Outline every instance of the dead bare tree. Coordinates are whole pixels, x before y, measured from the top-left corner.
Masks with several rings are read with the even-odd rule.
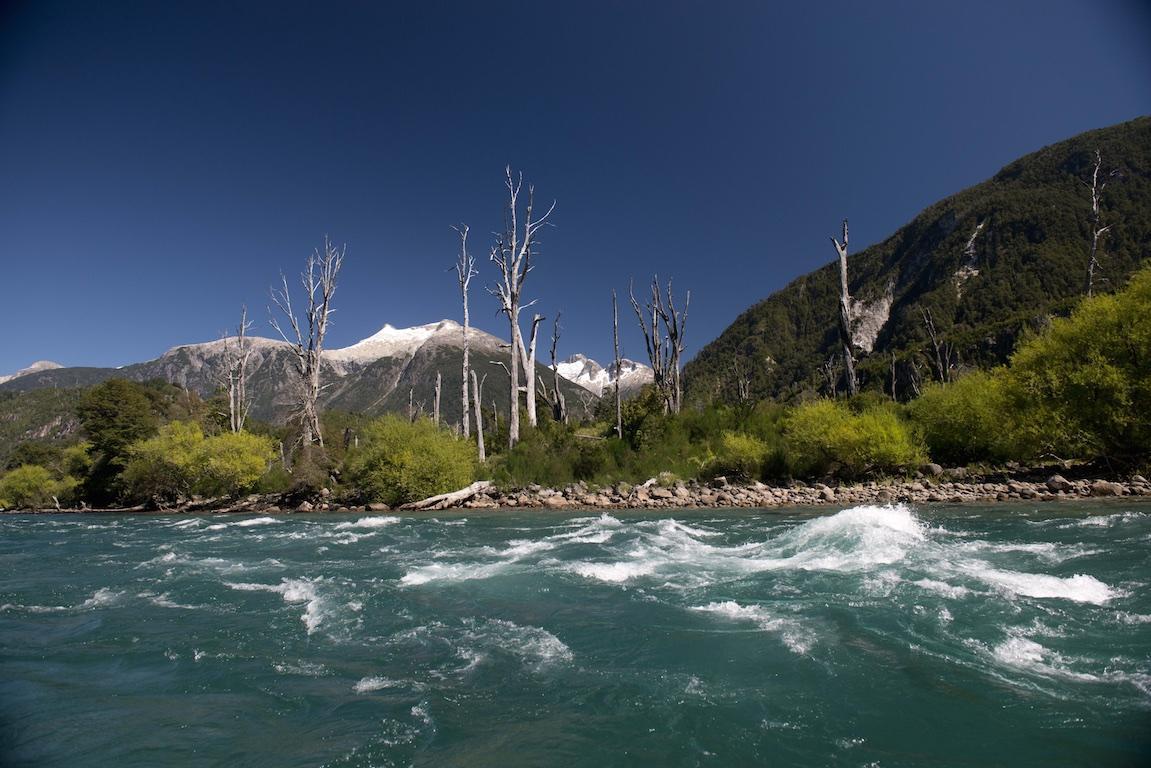
[[[1100,176],[1102,163],[1100,150],[1096,149],[1091,182],[1089,186],[1091,192],[1092,210],[1090,219],[1092,238],[1087,271],[1087,296],[1093,295],[1093,290],[1100,246],[1102,239],[1111,228],[1111,225],[1101,226],[1101,217],[1100,204],[1103,191],[1107,185],[1109,178],[1117,175],[1117,170],[1113,170],[1101,180]]]
[[[441,398],[442,378],[441,373],[437,370],[434,393],[433,410],[433,418],[434,424],[438,427],[440,424],[440,406]]]
[[[478,455],[478,459],[480,463],[486,463],[486,450],[484,438],[482,408],[482,391],[484,382],[488,374],[485,373],[483,377],[479,378],[473,369],[470,373],[475,409],[476,432]]]
[[[505,170],[505,185],[508,191],[508,202],[505,212],[505,229],[491,250],[490,259],[500,270],[502,280],[489,291],[500,300],[501,310],[508,318],[511,338],[510,404],[509,421],[509,446],[513,447],[519,440],[519,364],[527,356],[519,324],[520,310],[531,306],[534,302],[521,306],[523,282],[534,267],[532,262],[538,248],[537,235],[555,208],[555,201],[542,217],[533,219],[534,187],[529,184],[527,191],[527,201],[521,224],[519,200],[523,184],[522,172],[514,178],[509,165]],[[535,405],[534,370],[532,370],[527,391],[529,417],[534,421]]]
[[[462,300],[463,317],[462,336],[463,349],[462,366],[462,384],[461,397],[462,415],[461,420],[462,432],[465,438],[470,437],[469,381],[470,359],[470,322],[468,296],[471,278],[477,275],[474,258],[469,255],[467,248],[467,239],[469,228],[465,223],[455,228],[460,238],[460,254],[455,267]]]
[[[682,401],[680,361],[684,347],[684,336],[691,293],[687,292],[683,313],[675,308],[671,280],[667,285],[665,302],[656,275],[651,282],[651,299],[642,309],[629,286],[630,301],[644,336],[646,351],[654,373],[654,382],[664,401],[664,412],[680,413]],[[617,377],[621,374],[617,368]]]
[[[942,339],[935,326],[930,308],[921,308],[921,315],[931,344],[933,356],[932,362],[939,382],[945,384],[951,381],[953,368],[954,348],[952,344]]]
[[[281,272],[281,287],[272,291],[272,300],[287,320],[292,334],[292,338],[285,332],[279,320],[272,316],[270,322],[281,338],[291,346],[295,358],[298,390],[296,417],[301,421],[301,444],[306,447],[314,443],[323,446],[318,406],[322,360],[323,345],[332,312],[331,300],[336,288],[338,275],[345,256],[346,246],[337,247],[325,236],[322,251],[316,248],[307,260],[306,268],[301,277],[307,308],[301,321],[294,310],[286,277]]]
[[[613,328],[614,368],[615,372],[614,393],[616,417],[616,428],[617,438],[622,439],[622,403],[620,383],[622,362],[619,338],[618,308],[616,291],[613,287],[612,293]],[[587,408],[585,404],[585,413]]]
[[[837,390],[837,386],[840,373],[840,363],[836,355],[832,354],[819,366],[819,372],[825,388],[827,392],[831,397],[835,397]]]
[[[736,403],[742,406],[746,406],[751,404],[751,383],[752,379],[750,371],[746,368],[740,360],[737,358],[732,361],[730,368],[730,373],[733,392]]]
[[[558,312],[554,318],[550,352],[551,366],[553,373],[553,418],[557,421],[568,424],[568,417],[566,399],[561,388],[561,377],[558,371],[557,347],[560,336],[560,319],[563,312]]]
[[[890,354],[890,366],[891,388],[891,397],[893,401],[897,401],[897,363],[896,354],[893,350]]]
[[[854,367],[852,330],[851,325],[851,299],[848,282],[848,246],[849,240],[848,221],[845,217],[842,226],[842,243],[834,237],[830,238],[838,254],[840,280],[839,323],[839,333],[842,346],[844,367],[849,396],[856,396],[858,389],[858,385]]]
[[[241,318],[234,337],[230,337],[225,333],[222,338],[224,367],[218,380],[228,393],[229,425],[231,431],[235,433],[242,432],[251,406],[251,400],[247,393],[247,366],[252,353],[252,341],[247,335],[253,324],[247,320],[247,310],[245,305],[241,313]]]
[[[539,326],[545,319],[542,315],[534,314],[530,327],[529,339],[528,344],[524,345],[521,336],[520,353],[520,361],[524,372],[525,388],[527,395],[525,399],[526,409],[529,426],[538,427],[536,373],[536,354],[538,330]]]

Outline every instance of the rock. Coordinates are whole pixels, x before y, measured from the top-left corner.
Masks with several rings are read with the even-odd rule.
[[[385,503],[379,502],[374,503],[367,504],[367,510],[373,512],[386,512],[391,510],[390,506]]]
[[[296,507],[295,512],[310,512],[314,510],[314,506],[308,501],[303,501]]]
[[[712,480],[711,485],[715,488],[726,488],[728,485],[728,479],[724,476],[717,476]]]
[[[673,492],[669,489],[657,486],[650,489],[649,493],[652,498],[665,500],[672,499],[674,496]]]
[[[1066,492],[1072,490],[1074,486],[1061,475],[1055,474],[1046,480],[1046,487],[1050,492],[1055,493],[1062,491]]]
[[[1094,497],[1120,496],[1124,494],[1124,489],[1121,484],[1102,480],[1096,480],[1090,484],[1090,495]]]
[[[939,464],[933,463],[929,463],[921,466],[920,470],[925,476],[932,477],[938,477],[943,474],[943,469]]]
[[[966,467],[956,467],[947,470],[947,474],[954,480],[962,480],[968,478],[968,471]]]
[[[1148,480],[1140,474],[1132,475],[1131,482],[1135,484],[1141,484],[1143,485],[1148,484]]]
[[[543,504],[546,508],[553,509],[560,509],[570,507],[570,502],[562,496],[555,495],[553,496],[549,496],[543,500]]]
[[[886,504],[891,502],[893,498],[891,491],[885,488],[878,491],[876,495],[876,501]]]
[[[835,502],[835,491],[825,486],[819,491],[819,497],[821,501],[828,502]]]

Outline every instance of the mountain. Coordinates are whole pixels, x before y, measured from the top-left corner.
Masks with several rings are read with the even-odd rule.
[[[322,369],[322,408],[367,413],[406,412],[410,403],[427,414],[433,410],[436,375],[441,375],[441,418],[449,423],[460,420],[461,410],[462,326],[452,320],[443,320],[437,323],[398,329],[386,324],[378,333],[347,347],[324,351]],[[58,368],[35,371],[0,384],[0,393],[86,387],[117,377],[137,381],[164,380],[208,397],[220,389],[225,367],[225,346],[236,339],[219,340],[173,347],[157,359],[116,368]],[[248,365],[248,390],[252,399],[251,416],[265,421],[280,422],[291,407],[294,357],[288,344],[280,340],[249,336],[252,350]],[[485,383],[483,402],[507,413],[506,366],[510,361],[507,344],[497,337],[477,329],[470,329],[471,364]],[[537,362],[537,381],[550,387],[552,379],[550,370]],[[584,390],[567,381],[560,386],[574,402]]]
[[[990,366],[1005,361],[1022,334],[1042,327],[1052,315],[1064,315],[1085,292],[1092,227],[1090,181],[1098,150],[1107,184],[1101,197],[1101,223],[1112,227],[1103,240],[1096,291],[1120,288],[1132,271],[1151,256],[1151,118],[1143,118],[1082,134],[1013,161],[988,180],[930,206],[886,240],[849,256],[849,280],[860,386],[890,392],[893,380],[898,395],[905,398],[933,376],[935,353],[930,328],[951,368]],[[826,372],[836,366],[839,295],[838,261],[799,278],[744,312],[684,368],[688,401],[702,402],[718,396],[734,399],[742,384],[750,384],[750,396],[788,398],[827,389]],[[834,254],[825,236],[839,233],[837,213],[829,212],[828,231],[812,233],[812,241]]]
[[[616,382],[615,368],[614,364],[605,368],[593,360],[581,354],[576,354],[555,366],[560,375],[598,396],[604,396],[605,392],[610,393]],[[621,360],[619,381],[621,394],[626,397],[635,394],[643,386],[654,381],[654,373],[649,366],[625,358]]]
[[[33,363],[29,366],[14,373],[9,375],[0,375],[0,384],[24,376],[42,371],[63,368],[61,364],[46,360],[41,360]]]

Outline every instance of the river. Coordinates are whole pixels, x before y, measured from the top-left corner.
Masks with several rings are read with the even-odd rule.
[[[1034,506],[858,507],[838,511],[738,510],[595,514],[530,512],[422,517],[382,515],[188,516],[37,515],[0,517],[0,764],[7,766],[589,766],[958,766],[1151,765],[1151,506],[1118,501]]]

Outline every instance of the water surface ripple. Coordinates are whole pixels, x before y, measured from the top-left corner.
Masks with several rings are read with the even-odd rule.
[[[37,766],[609,766],[870,765],[894,766],[1151,765],[1151,508],[1113,503],[1042,507],[858,507],[831,513],[745,510],[575,516],[536,512],[430,518],[348,515],[166,517],[34,516],[0,518],[0,764]]]

